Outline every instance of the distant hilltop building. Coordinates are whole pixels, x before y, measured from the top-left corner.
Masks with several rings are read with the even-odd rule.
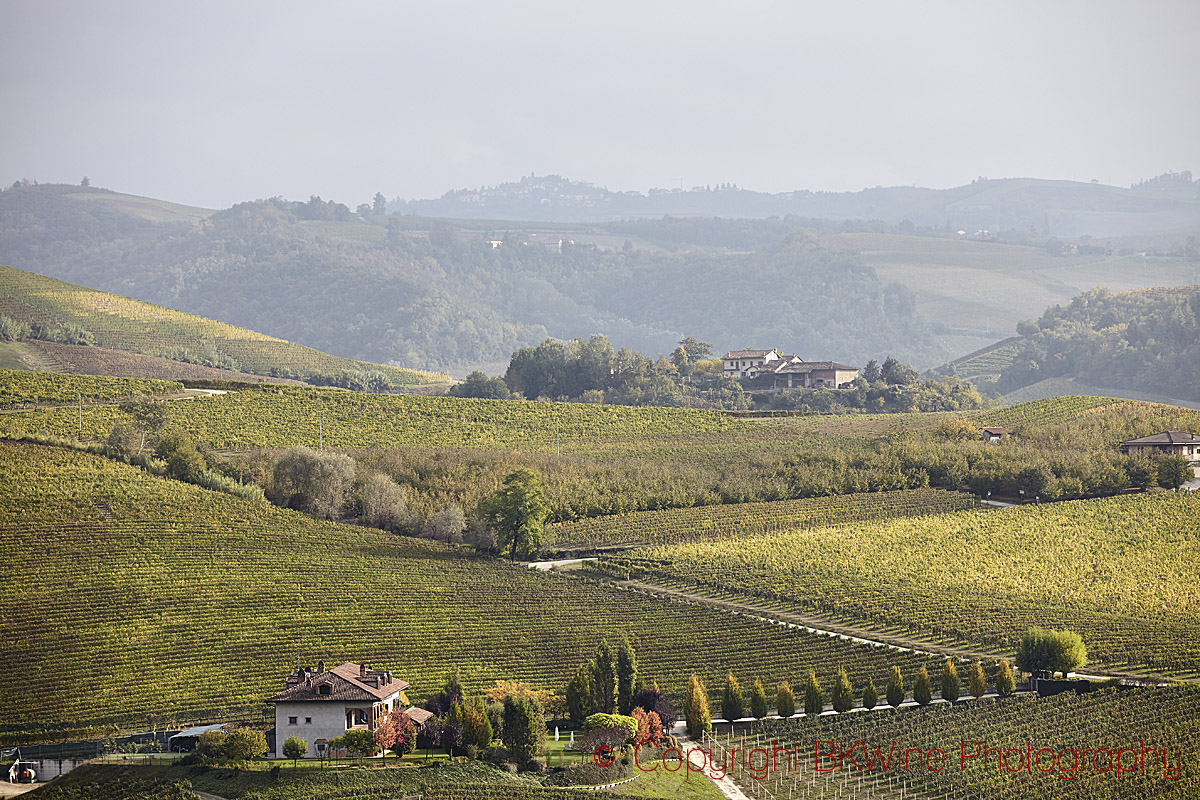
[[[762,350],[745,349],[727,352],[723,357],[723,375],[728,378],[744,378],[752,380],[759,388],[770,389],[815,388],[844,388],[858,377],[859,368],[830,361],[807,362],[795,355],[783,355],[774,349]]]
[[[406,711],[416,725],[425,723],[432,715],[424,709],[411,708],[404,693],[409,684],[387,671],[347,662],[328,670],[320,661],[315,671],[310,667],[299,668],[285,678],[285,690],[265,701],[275,705],[275,758],[283,758],[283,745],[288,737],[295,736],[304,739],[309,746],[305,757],[317,758],[328,755],[327,742],[354,729],[373,730],[379,719],[397,709]]]

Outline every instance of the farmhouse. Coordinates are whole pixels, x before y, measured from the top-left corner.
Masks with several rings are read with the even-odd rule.
[[[289,736],[303,738],[309,746],[306,757],[320,757],[325,755],[326,742],[353,729],[373,730],[377,721],[393,710],[404,709],[417,725],[424,723],[431,715],[423,709],[407,708],[409,704],[404,692],[409,683],[395,677],[392,673],[349,662],[328,670],[319,662],[316,671],[308,667],[299,668],[286,678],[284,691],[265,701],[275,705],[275,757],[282,758],[283,744]]]
[[[1129,454],[1140,454],[1153,455],[1162,454],[1182,456],[1195,466],[1200,464],[1200,436],[1188,432],[1176,431],[1166,431],[1160,433],[1121,442],[1122,449]]]
[[[775,349],[763,350],[745,350],[730,351],[723,356],[724,370],[724,376],[736,378],[751,377],[750,371],[755,368],[781,360],[780,354]]]
[[[858,368],[830,361],[807,362],[795,355],[784,355],[773,349],[765,350],[745,350],[731,351],[723,356],[725,378],[751,378],[759,388],[772,389],[795,388],[840,388],[854,380],[858,375]]]

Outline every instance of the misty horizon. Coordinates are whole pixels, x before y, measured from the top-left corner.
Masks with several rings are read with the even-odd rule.
[[[134,0],[98,5],[51,1],[0,4],[11,44],[0,55],[0,83],[13,124],[0,131],[0,178],[76,183],[85,175],[96,185],[203,207],[223,208],[250,198],[320,196],[355,205],[381,192],[389,198],[435,198],[454,190],[512,182],[523,175],[563,175],[621,192],[732,184],[771,194],[801,190],[848,192],[879,186],[957,187],[979,177],[1019,176],[1121,185],[1200,165],[1200,110],[1192,103],[1200,57],[1191,39],[1200,27],[1200,7],[1188,2],[1015,4],[988,10],[941,2],[817,7],[767,1],[746,6],[612,3],[561,8],[540,2],[323,6],[301,3],[215,3],[199,9]]]

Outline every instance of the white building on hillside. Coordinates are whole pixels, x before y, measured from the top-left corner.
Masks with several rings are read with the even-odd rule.
[[[724,376],[737,378],[750,377],[752,369],[777,361],[782,357],[774,348],[767,350],[744,350],[730,351],[723,356]]]
[[[423,724],[432,715],[423,709],[410,708],[404,691],[409,685],[391,673],[348,662],[327,671],[321,661],[316,670],[306,667],[298,669],[286,678],[284,691],[265,701],[275,705],[275,757],[282,758],[284,742],[292,735],[304,739],[308,746],[306,757],[314,758],[328,755],[327,742],[353,729],[373,730],[377,720],[396,709],[405,710],[417,725]]]

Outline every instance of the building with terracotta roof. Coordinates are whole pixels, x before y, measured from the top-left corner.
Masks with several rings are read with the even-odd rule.
[[[1164,455],[1178,455],[1187,459],[1193,466],[1200,465],[1200,436],[1189,432],[1177,431],[1165,431],[1160,433],[1120,442],[1122,449],[1129,454]]]
[[[751,377],[750,370],[780,360],[780,355],[775,349],[762,350],[744,349],[728,352],[722,357],[724,368],[724,376],[736,378]]]
[[[394,710],[405,710],[417,725],[423,724],[431,715],[423,709],[411,708],[404,693],[409,684],[387,671],[347,662],[328,670],[320,661],[315,671],[310,667],[299,668],[286,677],[284,690],[265,701],[275,705],[275,757],[282,758],[282,747],[288,737],[296,736],[305,740],[309,746],[306,756],[315,758],[327,755],[327,742],[353,729],[372,730],[379,719]]]

